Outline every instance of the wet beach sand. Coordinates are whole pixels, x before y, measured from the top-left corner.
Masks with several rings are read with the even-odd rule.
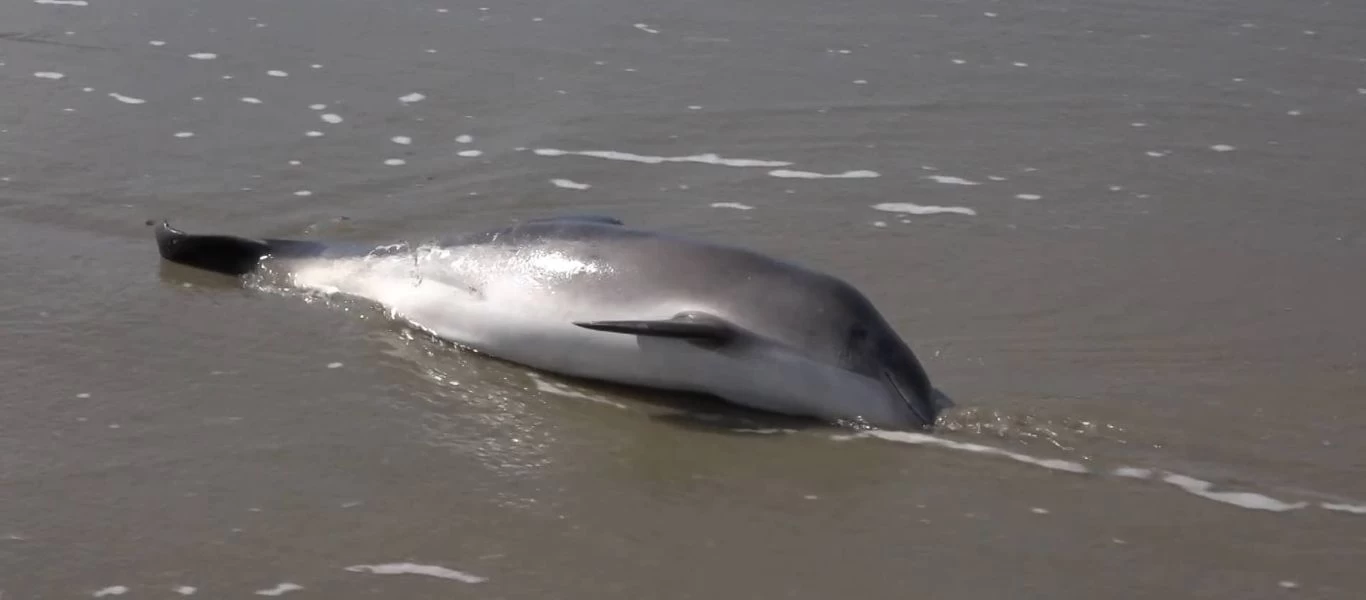
[[[1366,598],[1366,196],[1366,6],[1345,2],[1120,0],[775,2],[619,2],[13,0],[0,6],[0,374],[0,598],[98,597],[483,598],[1103,598]],[[626,223],[750,247],[837,274],[863,289],[919,354],[934,382],[958,403],[932,435],[864,431],[748,413],[700,399],[567,380],[471,354],[392,321],[373,307],[303,298],[161,263],[145,220],[166,218],[189,231],[350,240],[418,240],[558,213],[610,213]]]

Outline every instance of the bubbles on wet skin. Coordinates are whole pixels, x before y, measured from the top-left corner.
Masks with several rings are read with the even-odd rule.
[[[610,265],[594,261],[586,261],[557,250],[539,249],[518,251],[514,256],[514,260],[519,266],[520,275],[530,284],[542,284],[552,281],[568,279],[579,275],[604,273],[612,270]]]

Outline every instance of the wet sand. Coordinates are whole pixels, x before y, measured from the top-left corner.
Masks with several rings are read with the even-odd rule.
[[[1366,554],[1366,276],[1366,170],[1366,9],[1349,3],[1119,1],[969,2],[640,2],[472,4],[452,2],[94,0],[70,2],[16,0],[0,6],[0,299],[0,366],[7,379],[0,411],[0,593],[4,599],[89,597],[564,598],[1363,598]],[[308,300],[161,263],[144,220],[165,217],[191,231],[364,240],[418,239],[566,212],[610,213],[632,224],[748,246],[838,274],[862,288],[914,346],[936,383],[958,402],[933,436],[856,431],[735,411],[711,402],[565,380],[465,352],[415,332],[370,307]]]

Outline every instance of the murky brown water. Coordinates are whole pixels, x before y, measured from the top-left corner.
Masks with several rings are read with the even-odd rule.
[[[1132,0],[782,2],[457,2],[90,0],[87,6],[13,0],[0,4],[0,341],[0,594],[5,600],[105,596],[480,598],[1360,598],[1366,595],[1366,318],[1366,170],[1366,6],[1350,2]],[[418,238],[565,212],[611,213],[632,224],[747,245],[843,275],[875,299],[959,406],[934,437],[875,436],[738,415],[706,403],[575,383],[467,354],[409,331],[364,307],[326,306],[159,263],[145,219],[166,217],[192,231],[362,239]],[[729,158],[792,162],[787,171],[726,165]],[[925,215],[891,212],[908,204],[954,209]]]

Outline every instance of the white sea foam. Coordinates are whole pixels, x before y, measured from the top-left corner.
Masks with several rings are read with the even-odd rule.
[[[393,143],[401,145],[410,145],[412,142],[412,138],[407,136],[394,136],[390,138]]]
[[[188,54],[189,58],[200,60],[212,60],[218,58],[218,55],[214,53],[202,52],[198,53]]]
[[[876,178],[880,176],[879,172],[868,170],[852,170],[841,173],[829,174],[825,174],[813,172],[784,169],[779,169],[768,172],[770,176],[782,178],[825,179],[844,179],[867,178]]]
[[[146,100],[116,93],[110,93],[109,96],[123,103],[136,105],[139,104],[144,104]]]
[[[262,101],[260,99],[253,97],[242,97],[240,100],[245,103],[254,104],[262,104]]]
[[[126,594],[129,590],[128,586],[116,585],[114,586],[110,586],[96,591],[91,594],[94,597],[116,596]]]
[[[930,179],[939,183],[955,185],[980,185],[980,182],[973,181],[954,176],[936,175],[925,176],[926,179]]]
[[[305,588],[300,585],[288,582],[284,582],[272,588],[258,590],[254,592],[256,595],[269,596],[280,596],[288,592],[301,590]]]
[[[275,77],[288,77],[288,73],[284,71],[278,70],[271,70],[266,73],[270,76]]]
[[[1213,491],[1214,483],[1193,477],[1165,471],[1160,474],[1153,469],[1133,467],[1117,467],[1110,472],[1116,476],[1144,480],[1155,479],[1202,498],[1246,509],[1276,512],[1294,511],[1309,507],[1310,503],[1305,501],[1291,502],[1252,492]],[[1024,463],[1060,471],[1083,474],[1092,472],[1084,464],[1058,459],[1045,459],[986,445],[953,441],[921,433],[872,430],[856,434],[833,436],[836,441],[868,437],[909,444],[937,446],[957,450],[1004,457]],[[1332,503],[1325,502],[1317,504],[1321,509],[1359,515],[1366,515],[1366,504]]]
[[[158,46],[158,47],[167,45],[166,44],[166,42],[161,40],[152,40],[148,43],[153,46]]]
[[[1166,473],[1161,480],[1197,496],[1249,509],[1281,512],[1300,509],[1305,507],[1309,504],[1305,502],[1286,502],[1257,493],[1245,492],[1220,492],[1210,491],[1214,484],[1210,482],[1183,475],[1172,473]]]
[[[856,437],[871,437],[895,442],[919,445],[928,445],[981,454],[1004,457],[1020,462],[1054,470],[1083,474],[1091,472],[1086,466],[1076,462],[1059,459],[1049,459],[1036,457],[981,444],[954,441],[922,433],[893,431],[872,430],[853,435],[835,437],[835,439],[850,439]]]
[[[313,104],[308,107],[311,109],[317,111],[323,110],[327,108],[327,104],[316,103],[318,104]]]
[[[185,131],[174,133],[174,137],[179,138],[189,138],[195,136],[195,132]]]
[[[313,192],[309,190],[299,190],[294,192],[294,196],[305,197],[313,196]]]
[[[195,594],[197,592],[197,588],[193,586],[179,586],[172,589],[178,594],[186,596]]]
[[[1139,479],[1145,479],[1149,478],[1153,475],[1153,471],[1151,469],[1131,467],[1120,467],[1113,470],[1112,473],[1117,476]]]
[[[590,184],[580,183],[568,179],[558,178],[550,180],[553,185],[560,188],[578,190],[586,190],[592,187]]]
[[[346,567],[347,571],[353,572],[379,574],[383,575],[412,574],[428,576],[473,584],[484,582],[487,578],[456,570],[434,565],[425,565],[410,563],[390,563],[388,564],[366,565],[358,565]]]
[[[1021,194],[1016,194],[1015,197],[1016,199],[1025,200],[1040,200],[1043,196],[1036,194],[1031,194],[1023,193]]]
[[[655,34],[660,33],[659,30],[651,28],[648,24],[642,23],[637,23],[633,25],[637,29],[648,33]]]
[[[1226,144],[1218,144],[1210,146],[1210,149],[1217,152],[1227,152],[1232,151],[1236,149],[1234,146]]]
[[[88,6],[88,0],[34,0],[34,3],[48,5],[60,5],[82,7]]]
[[[402,159],[392,158],[384,160],[384,164],[388,166],[401,166],[407,163]]]
[[[1320,508],[1327,510],[1362,515],[1366,515],[1366,504],[1331,503],[1321,503]]]
[[[64,78],[66,76],[62,73],[58,72],[36,72],[32,75],[39,78],[53,80],[59,80]]]
[[[332,362],[327,365],[328,370],[329,369],[337,369],[342,367],[344,363],[338,362]]]
[[[339,115],[332,113],[326,113],[319,116],[324,121],[330,124],[337,124],[342,123],[344,119]]]
[[[649,164],[676,163],[698,163],[734,167],[784,167],[793,164],[789,162],[758,159],[725,158],[713,153],[684,156],[654,156],[607,150],[570,151],[550,148],[539,148],[532,151],[539,156],[563,156],[572,155]]]
[[[724,208],[740,210],[751,210],[755,207],[746,204],[735,202],[716,202],[710,204],[711,207],[718,208]]]
[[[948,214],[960,214],[972,216],[977,215],[976,211],[970,208],[958,206],[946,206],[924,205],[902,202],[876,204],[871,207],[881,211],[919,215]]]
[[[455,138],[456,143],[466,144],[470,143],[474,140],[473,136],[466,134],[461,134]]]
[[[305,135],[308,137],[320,137],[324,136],[324,133],[316,130],[306,131]]]
[[[427,97],[423,94],[415,92],[399,97],[400,102],[407,103],[412,103],[419,102],[425,99]]]

